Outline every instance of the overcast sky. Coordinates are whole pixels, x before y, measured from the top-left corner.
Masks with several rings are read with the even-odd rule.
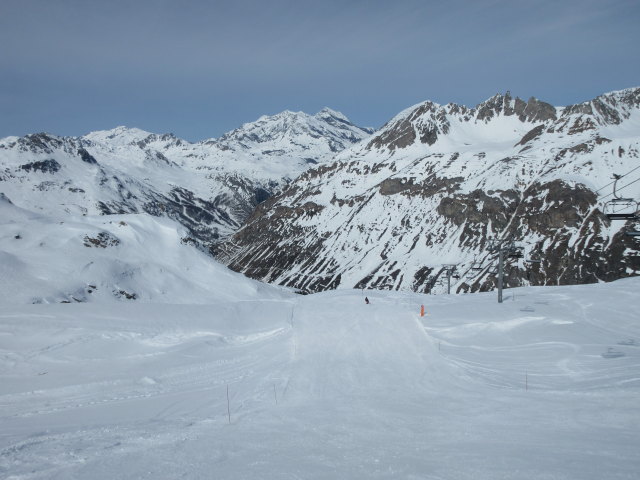
[[[403,0],[387,1],[367,0],[249,0],[217,1],[179,0],[0,0],[0,137],[46,131],[54,134],[75,136],[123,125],[160,133],[171,132],[190,141],[216,137],[262,115],[288,110],[314,113],[326,106],[342,112],[358,125],[378,127],[401,110],[424,100],[473,106],[499,92],[527,98],[533,96],[558,106],[589,100],[601,93],[640,85],[640,0]]]

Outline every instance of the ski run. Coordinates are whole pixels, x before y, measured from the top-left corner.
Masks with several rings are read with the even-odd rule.
[[[275,288],[266,292],[237,289],[237,298],[213,298],[206,306],[132,302],[23,305],[6,303],[0,313],[0,477],[7,479],[382,479],[637,479],[640,471],[640,316],[639,278],[605,284],[507,289],[504,304],[496,303],[496,293],[430,296],[404,292],[341,290],[300,297]],[[226,282],[250,282],[232,274]]]

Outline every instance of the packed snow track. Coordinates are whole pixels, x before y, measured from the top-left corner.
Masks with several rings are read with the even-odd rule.
[[[327,478],[486,479],[636,479],[640,470],[640,322],[637,278],[603,285],[509,289],[501,306],[493,294],[430,296],[393,292],[366,292],[372,304],[366,305],[361,291],[338,291],[303,297],[227,302],[212,305],[96,304],[5,306],[0,315],[0,477],[8,479],[206,479],[323,479]],[[419,317],[421,303],[426,305],[427,316]]]

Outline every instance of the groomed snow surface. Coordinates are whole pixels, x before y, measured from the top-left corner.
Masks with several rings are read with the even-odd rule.
[[[392,479],[637,479],[640,475],[640,355],[639,278],[605,284],[570,287],[532,287],[505,291],[505,302],[498,305],[495,293],[451,296],[429,296],[399,292],[335,291],[304,297],[283,294],[280,298],[226,301],[208,305],[174,305],[147,303],[5,305],[0,314],[0,477],[7,479]],[[425,304],[427,316],[419,317],[420,305]]]

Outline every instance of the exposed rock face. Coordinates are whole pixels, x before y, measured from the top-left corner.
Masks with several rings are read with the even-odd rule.
[[[540,257],[539,263],[508,259],[505,281],[508,286],[586,283],[611,280],[640,273],[639,240],[624,235],[625,229],[639,229],[640,224],[611,223],[602,213],[603,204],[611,198],[611,174],[632,172],[640,158],[640,88],[607,94],[579,105],[557,108],[533,98],[525,102],[508,94],[496,96],[472,109],[452,104],[441,107],[429,101],[400,113],[367,142],[343,151],[332,165],[309,171],[290,184],[289,188],[260,206],[242,229],[223,245],[221,258],[232,268],[255,278],[308,291],[343,288],[409,289],[424,292],[443,292],[443,264],[457,264],[460,278],[454,279],[454,292],[474,292],[496,288],[496,255],[487,252],[489,238],[513,238],[525,251],[525,258]],[[624,194],[640,199],[640,184],[631,174]]]
[[[531,141],[539,137],[543,133],[545,128],[544,123],[535,127],[524,135],[520,141],[515,145],[520,145],[524,146]]]
[[[105,231],[97,234],[96,237],[84,236],[84,245],[87,247],[105,248],[120,245],[120,240],[112,234]]]
[[[386,145],[390,150],[401,149],[413,144],[417,137],[422,144],[433,145],[438,138],[438,134],[444,134],[448,133],[449,125],[445,112],[436,105],[430,102],[426,102],[418,107],[407,116],[395,119],[388,123],[381,134],[374,137],[369,145],[372,148],[379,148]]]
[[[53,174],[60,170],[61,166],[56,160],[52,159],[46,159],[48,160],[37,161],[24,164],[19,167],[26,172],[36,172],[49,173]]]

